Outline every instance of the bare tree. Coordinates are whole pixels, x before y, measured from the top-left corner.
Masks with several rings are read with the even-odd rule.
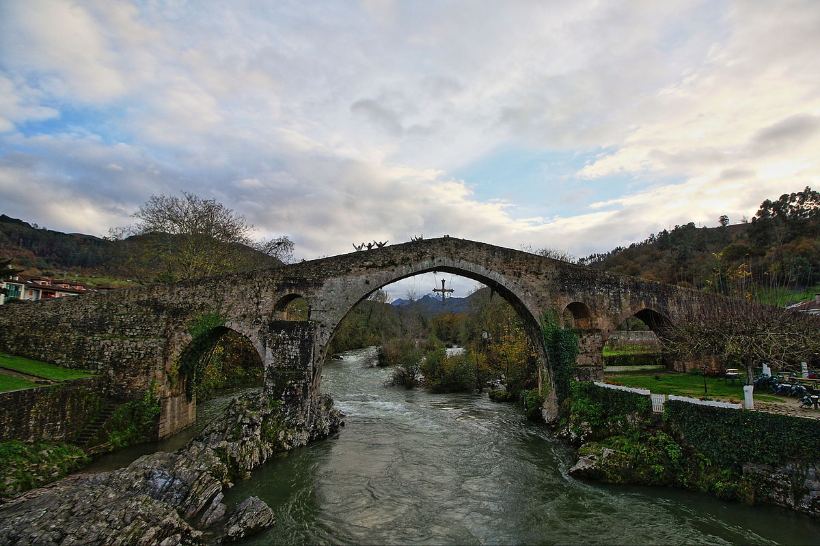
[[[385,291],[381,289],[378,289],[370,295],[368,299],[372,301],[380,303],[387,304],[391,302],[393,298]]]
[[[254,242],[250,236],[253,226],[241,215],[214,199],[207,199],[183,191],[181,196],[163,195],[154,195],[133,215],[137,222],[129,227],[109,231],[111,238],[121,238],[126,235],[141,235],[150,243],[145,246],[147,256],[137,257],[143,261],[154,262],[162,271],[159,276],[159,280],[174,281],[185,280],[241,270],[253,269],[264,266],[266,262],[248,250],[248,246],[284,261],[292,259],[293,243],[288,237],[275,238],[268,241]]]
[[[293,259],[294,243],[288,236],[281,236],[258,242],[254,246],[257,250],[280,261],[285,264],[291,263]]]
[[[753,379],[754,367],[765,362],[775,370],[785,371],[798,369],[799,363],[810,360],[820,353],[820,318],[782,308],[756,304],[737,299],[715,297],[699,302],[691,302],[676,322],[664,325],[658,332],[663,345],[673,354],[698,359],[709,357],[718,357],[728,365],[746,369],[749,384]]]
[[[567,252],[562,250],[544,247],[535,249],[530,245],[522,245],[521,249],[526,252],[532,253],[544,257],[570,263],[577,263],[577,258]]]
[[[405,299],[412,302],[418,300],[418,291],[415,287],[412,287],[408,288],[405,294]]]

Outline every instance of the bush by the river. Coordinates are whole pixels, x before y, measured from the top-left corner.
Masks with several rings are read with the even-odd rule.
[[[383,367],[386,366],[398,366],[407,367],[417,363],[421,357],[421,351],[416,345],[414,340],[406,338],[393,338],[384,342],[379,349],[378,358],[378,365]]]
[[[634,429],[622,434],[608,437],[596,442],[585,443],[578,451],[581,456],[594,457],[596,461],[595,470],[586,476],[610,483],[673,486],[712,494],[720,498],[731,500],[744,498],[746,494],[741,474],[737,470],[715,463],[699,452],[681,443],[673,436],[661,430],[648,430]]]
[[[0,441],[0,497],[11,496],[35,487],[54,481],[83,466],[89,462],[89,458],[81,448],[64,443],[40,442],[29,443],[16,440]]]
[[[529,389],[521,392],[521,399],[525,413],[528,419],[536,421],[542,421],[541,409],[545,400],[544,394],[536,388],[537,389]]]
[[[471,392],[477,389],[477,364],[467,353],[448,357],[444,348],[440,348],[426,354],[421,366],[421,370],[424,376],[426,385],[434,392]]]

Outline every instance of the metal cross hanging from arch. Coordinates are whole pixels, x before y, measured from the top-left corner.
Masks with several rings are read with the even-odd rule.
[[[454,292],[454,289],[449,289],[445,288],[445,279],[442,279],[441,282],[442,287],[440,289],[436,288],[433,289],[433,292],[438,293],[442,294],[441,295],[442,302],[444,302],[447,294],[450,293]]]

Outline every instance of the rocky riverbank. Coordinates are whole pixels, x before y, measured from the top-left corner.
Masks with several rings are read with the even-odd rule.
[[[141,457],[127,467],[110,472],[72,476],[43,488],[30,491],[0,506],[0,544],[24,545],[91,544],[160,544],[164,545],[216,543],[233,541],[273,525],[273,513],[262,500],[252,497],[241,503],[230,513],[223,501],[225,491],[235,480],[244,478],[276,452],[286,451],[333,434],[343,425],[341,413],[334,409],[330,397],[324,396],[305,407],[284,405],[281,401],[272,401],[262,393],[239,396],[231,402],[223,416],[209,425],[200,435],[183,448],[173,453],[159,452]]]
[[[719,498],[753,504],[772,504],[807,514],[815,518],[820,517],[820,461],[817,454],[820,430],[813,420],[668,402],[668,408],[663,417],[651,413],[648,398],[585,384],[575,384],[558,429],[558,435],[578,449],[579,460],[568,472],[574,477],[610,483],[677,487],[706,493]]]

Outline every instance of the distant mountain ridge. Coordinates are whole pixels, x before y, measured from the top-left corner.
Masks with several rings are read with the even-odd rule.
[[[426,317],[432,317],[447,313],[467,313],[470,309],[472,295],[463,298],[455,297],[447,297],[443,302],[439,296],[434,296],[430,293],[417,300],[410,300],[400,298],[392,301],[391,305],[410,312],[418,313]]]

